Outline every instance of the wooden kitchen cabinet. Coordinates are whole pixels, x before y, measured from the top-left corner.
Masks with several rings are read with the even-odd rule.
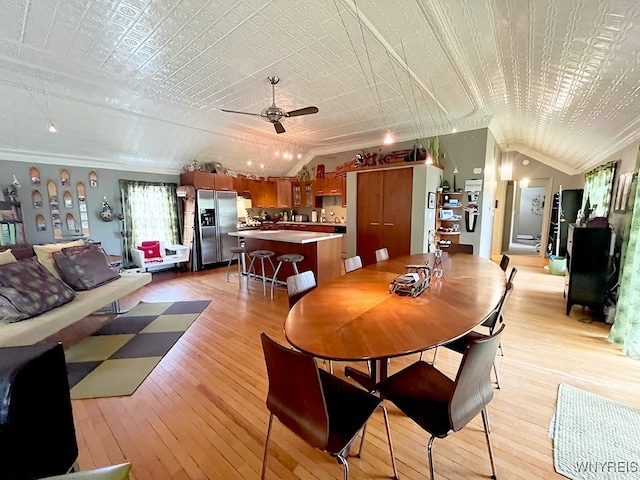
[[[411,216],[413,173],[413,168],[396,169],[359,173],[357,179],[357,252],[362,259],[364,265],[375,263],[375,250],[385,247],[389,250],[390,258],[409,254],[411,241]]]
[[[292,183],[288,180],[277,180],[276,183],[276,206],[280,208],[288,208],[292,207]]]
[[[197,189],[204,189],[215,190],[215,183],[214,174],[208,172],[198,171],[191,172],[184,172],[180,174],[180,185],[190,185]]]
[[[276,183],[272,181],[266,180],[261,180],[261,196],[262,204],[263,208],[272,208],[276,207]]]
[[[214,190],[221,191],[235,191],[234,181],[234,177],[222,174],[211,174],[214,178]]]

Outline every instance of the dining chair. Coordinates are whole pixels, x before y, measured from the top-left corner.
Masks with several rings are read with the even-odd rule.
[[[473,254],[474,252],[474,248],[472,244],[467,244],[451,243],[446,249],[447,252],[452,253],[460,253]]]
[[[347,459],[350,447],[358,433],[362,430],[362,436],[357,457],[361,455],[366,423],[377,407],[382,408],[392,463],[394,478],[398,477],[389,428],[387,411],[380,398],[345,381],[317,367],[315,359],[310,355],[292,350],[281,345],[262,332],[261,337],[269,383],[266,405],[270,413],[266,437],[261,478],[265,479],[269,442],[274,416],[285,426],[314,448],[322,450],[334,457],[343,467],[344,480],[349,479],[349,469]]]
[[[316,280],[313,271],[306,271],[290,276],[286,280],[289,305],[290,310],[294,306],[297,301],[317,286]]]
[[[391,257],[389,257],[388,249],[386,248],[382,248],[375,251],[376,262],[379,262],[387,260]]]
[[[384,380],[375,386],[374,390],[393,403],[406,415],[431,435],[427,447],[431,480],[434,479],[432,447],[435,438],[444,438],[466,426],[466,425],[481,412],[493,478],[497,478],[490,438],[490,433],[487,406],[493,398],[493,389],[491,384],[490,373],[504,327],[504,324],[496,334],[473,340],[467,345],[456,378],[452,380],[436,368],[423,361],[418,361]]]
[[[507,255],[503,254],[500,263],[500,267],[505,273],[507,269],[510,261],[510,257]]]
[[[497,307],[485,320],[481,325],[489,329],[489,336],[493,334],[496,326],[504,324],[503,312],[503,308],[513,289],[513,283],[507,283],[505,290]],[[487,337],[487,335],[476,331],[471,331],[465,335],[451,342],[441,345],[450,350],[463,354],[468,344],[474,340]],[[500,390],[500,380],[496,361],[494,357],[493,367],[496,379],[496,388]],[[434,365],[437,357],[437,351],[436,351],[432,365]],[[499,342],[499,349],[501,342]]]
[[[356,255],[356,256],[345,259],[344,262],[345,273],[349,273],[355,270],[359,269],[363,267],[362,261],[360,256]]]
[[[287,277],[287,291],[290,310],[295,304],[295,303],[312,290],[315,289],[317,285],[313,271],[307,271]],[[325,364],[328,364],[330,373],[333,373],[333,365],[332,360],[324,360]]]

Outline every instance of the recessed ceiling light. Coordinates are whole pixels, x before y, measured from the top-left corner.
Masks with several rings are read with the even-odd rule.
[[[303,158],[302,157],[302,154],[298,154],[297,157],[299,159]]]
[[[452,133],[457,133],[457,128],[453,127],[452,129]]]
[[[394,140],[392,136],[390,131],[389,131],[384,138],[384,139],[383,143],[386,145],[393,144],[394,142]]]
[[[250,166],[252,165],[252,162],[251,161],[247,161],[247,165]]]
[[[57,133],[57,129],[54,125],[53,123],[50,123],[47,128],[47,130],[51,133]]]
[[[277,156],[279,156],[279,151],[274,151],[274,155]]]
[[[264,169],[264,164],[261,164],[260,167],[262,169]]]
[[[525,166],[529,164],[530,163],[529,159],[526,159],[522,160],[522,165],[526,165]]]

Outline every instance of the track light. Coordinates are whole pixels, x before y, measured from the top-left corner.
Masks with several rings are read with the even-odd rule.
[[[58,130],[57,129],[53,123],[50,123],[47,128],[47,130],[51,133],[57,133]]]

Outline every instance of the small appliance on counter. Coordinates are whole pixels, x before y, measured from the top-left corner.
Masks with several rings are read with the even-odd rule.
[[[315,210],[314,209],[311,213],[311,222],[315,222],[314,223],[318,222],[318,212]]]

